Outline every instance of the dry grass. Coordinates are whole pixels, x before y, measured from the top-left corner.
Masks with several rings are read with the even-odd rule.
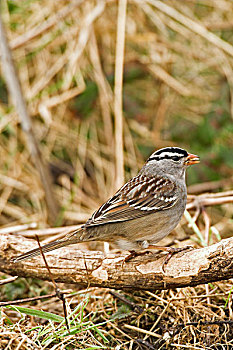
[[[215,190],[222,188],[229,190],[232,184],[230,164],[220,161],[217,165],[213,161],[216,153],[224,145],[226,151],[232,148],[232,128],[223,128],[221,123],[227,112],[233,118],[233,50],[232,41],[233,23],[232,19],[233,5],[230,0],[176,1],[133,0],[123,1],[41,1],[33,0],[25,2],[4,0],[1,4],[3,18],[37,139],[44,158],[50,165],[54,183],[53,188],[61,208],[56,225],[74,225],[84,222],[94,210],[110,196],[123,180],[135,175],[145,159],[153,149],[172,144],[176,144],[202,155],[202,165],[190,171],[191,183],[209,181],[209,169],[215,169],[227,182],[215,185]],[[36,325],[38,320],[28,317],[19,321],[15,314],[5,317],[5,309],[1,321],[0,348],[8,345],[8,349],[49,348],[54,349],[95,348],[144,349],[186,348],[193,349],[217,349],[217,344],[233,349],[230,343],[232,338],[231,325],[176,326],[181,323],[197,321],[220,321],[232,319],[232,299],[225,303],[232,286],[230,282],[153,294],[145,293],[128,294],[130,299],[145,310],[139,315],[120,302],[107,291],[96,289],[89,292],[90,300],[83,312],[87,319],[97,324],[106,320],[106,324],[98,326],[109,342],[96,331],[84,330],[79,337],[65,336],[62,343],[56,345],[56,336],[50,345],[41,345],[46,336],[39,336],[38,329],[26,333]],[[39,228],[42,239],[48,235],[48,211],[39,177],[32,162],[16,112],[4,96],[5,86],[0,84],[0,157],[1,161],[0,188],[0,223],[3,229],[13,226],[33,223]],[[206,244],[217,240],[219,231],[222,237],[232,234],[232,208],[229,203],[206,210],[196,226],[204,234],[210,225],[212,234],[210,241],[205,237]],[[206,143],[200,138],[195,143],[196,128],[202,124],[207,114],[213,117],[206,126],[206,136],[211,126],[218,130],[211,153],[205,154]],[[60,303],[45,302],[34,306],[52,312],[62,314]],[[184,220],[176,231],[176,237],[181,238],[193,231]],[[85,299],[86,293],[80,293],[70,304],[71,309]],[[228,95],[222,104],[213,104],[226,89]],[[28,236],[30,227],[20,227]],[[124,62],[124,82],[121,76]],[[57,327],[49,323],[51,331]],[[120,96],[123,88],[123,102]],[[127,21],[124,26],[124,13]],[[35,292],[40,293],[42,286]]]
[[[232,349],[232,323],[228,324],[230,319],[232,322],[232,301],[226,303],[227,297],[231,291],[232,285],[228,283],[215,283],[207,296],[204,285],[197,288],[185,288],[174,291],[129,293],[119,292],[129,303],[125,303],[114,296],[107,290],[92,288],[88,290],[81,291],[76,295],[67,298],[70,329],[71,335],[68,334],[62,319],[54,322],[48,322],[38,317],[20,316],[18,312],[7,309],[2,310],[2,329],[0,333],[1,345],[11,340],[13,346],[8,349],[15,349],[20,342],[26,342],[23,348],[27,349],[29,342],[41,349],[69,349],[68,345],[72,343],[71,349],[84,349],[91,348],[116,349],[117,344],[120,349],[163,349],[175,346],[181,349],[187,346],[191,349],[199,348],[204,349],[218,349],[220,344],[226,349]],[[60,301],[54,299],[44,302],[39,302],[29,308],[36,310],[43,309],[43,313],[47,312],[63,316],[62,306]]]

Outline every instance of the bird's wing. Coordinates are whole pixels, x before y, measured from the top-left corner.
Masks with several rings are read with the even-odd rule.
[[[84,227],[108,223],[119,222],[135,219],[157,211],[165,210],[172,207],[177,201],[178,197],[175,184],[167,178],[157,176],[148,178],[148,176],[138,175],[125,184],[122,188],[98,209],[86,223]]]

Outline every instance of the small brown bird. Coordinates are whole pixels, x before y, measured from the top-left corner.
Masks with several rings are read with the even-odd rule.
[[[199,157],[189,153],[183,149],[176,147],[167,147],[156,151],[150,156],[138,174],[130,180],[123,186],[106,202],[99,208],[81,228],[66,235],[63,239],[54,241],[42,247],[43,252],[48,252],[58,248],[82,242],[91,241],[104,241],[112,243],[122,250],[133,251],[138,251],[149,248],[166,236],[177,226],[183,214],[186,205],[187,193],[185,179],[185,173],[187,166],[194,164],[199,163]],[[34,257],[40,254],[40,249],[36,248],[13,259],[14,263],[20,261]],[[175,252],[176,248],[154,246],[153,248],[157,248],[171,252]]]

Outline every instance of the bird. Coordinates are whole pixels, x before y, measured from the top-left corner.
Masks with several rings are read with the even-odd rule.
[[[138,252],[152,248],[167,251],[169,256],[182,248],[177,248],[158,246],[155,244],[169,234],[179,223],[186,207],[187,195],[187,191],[185,177],[187,167],[200,162],[199,156],[192,154],[181,148],[177,147],[166,147],[155,151],[147,160],[137,175],[124,184],[115,194],[96,210],[88,220],[79,229],[67,234],[64,238],[51,242],[41,247],[44,253],[73,244],[91,241],[102,241],[111,243],[122,251],[129,251],[132,256]],[[14,263],[35,257],[41,254],[39,247],[11,259]]]

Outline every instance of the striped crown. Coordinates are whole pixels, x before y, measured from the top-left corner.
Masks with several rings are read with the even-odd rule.
[[[183,149],[176,147],[166,147],[161,149],[160,149],[155,152],[148,158],[147,162],[154,160],[161,161],[159,160],[168,159],[178,161],[183,158],[188,156],[188,152]]]

